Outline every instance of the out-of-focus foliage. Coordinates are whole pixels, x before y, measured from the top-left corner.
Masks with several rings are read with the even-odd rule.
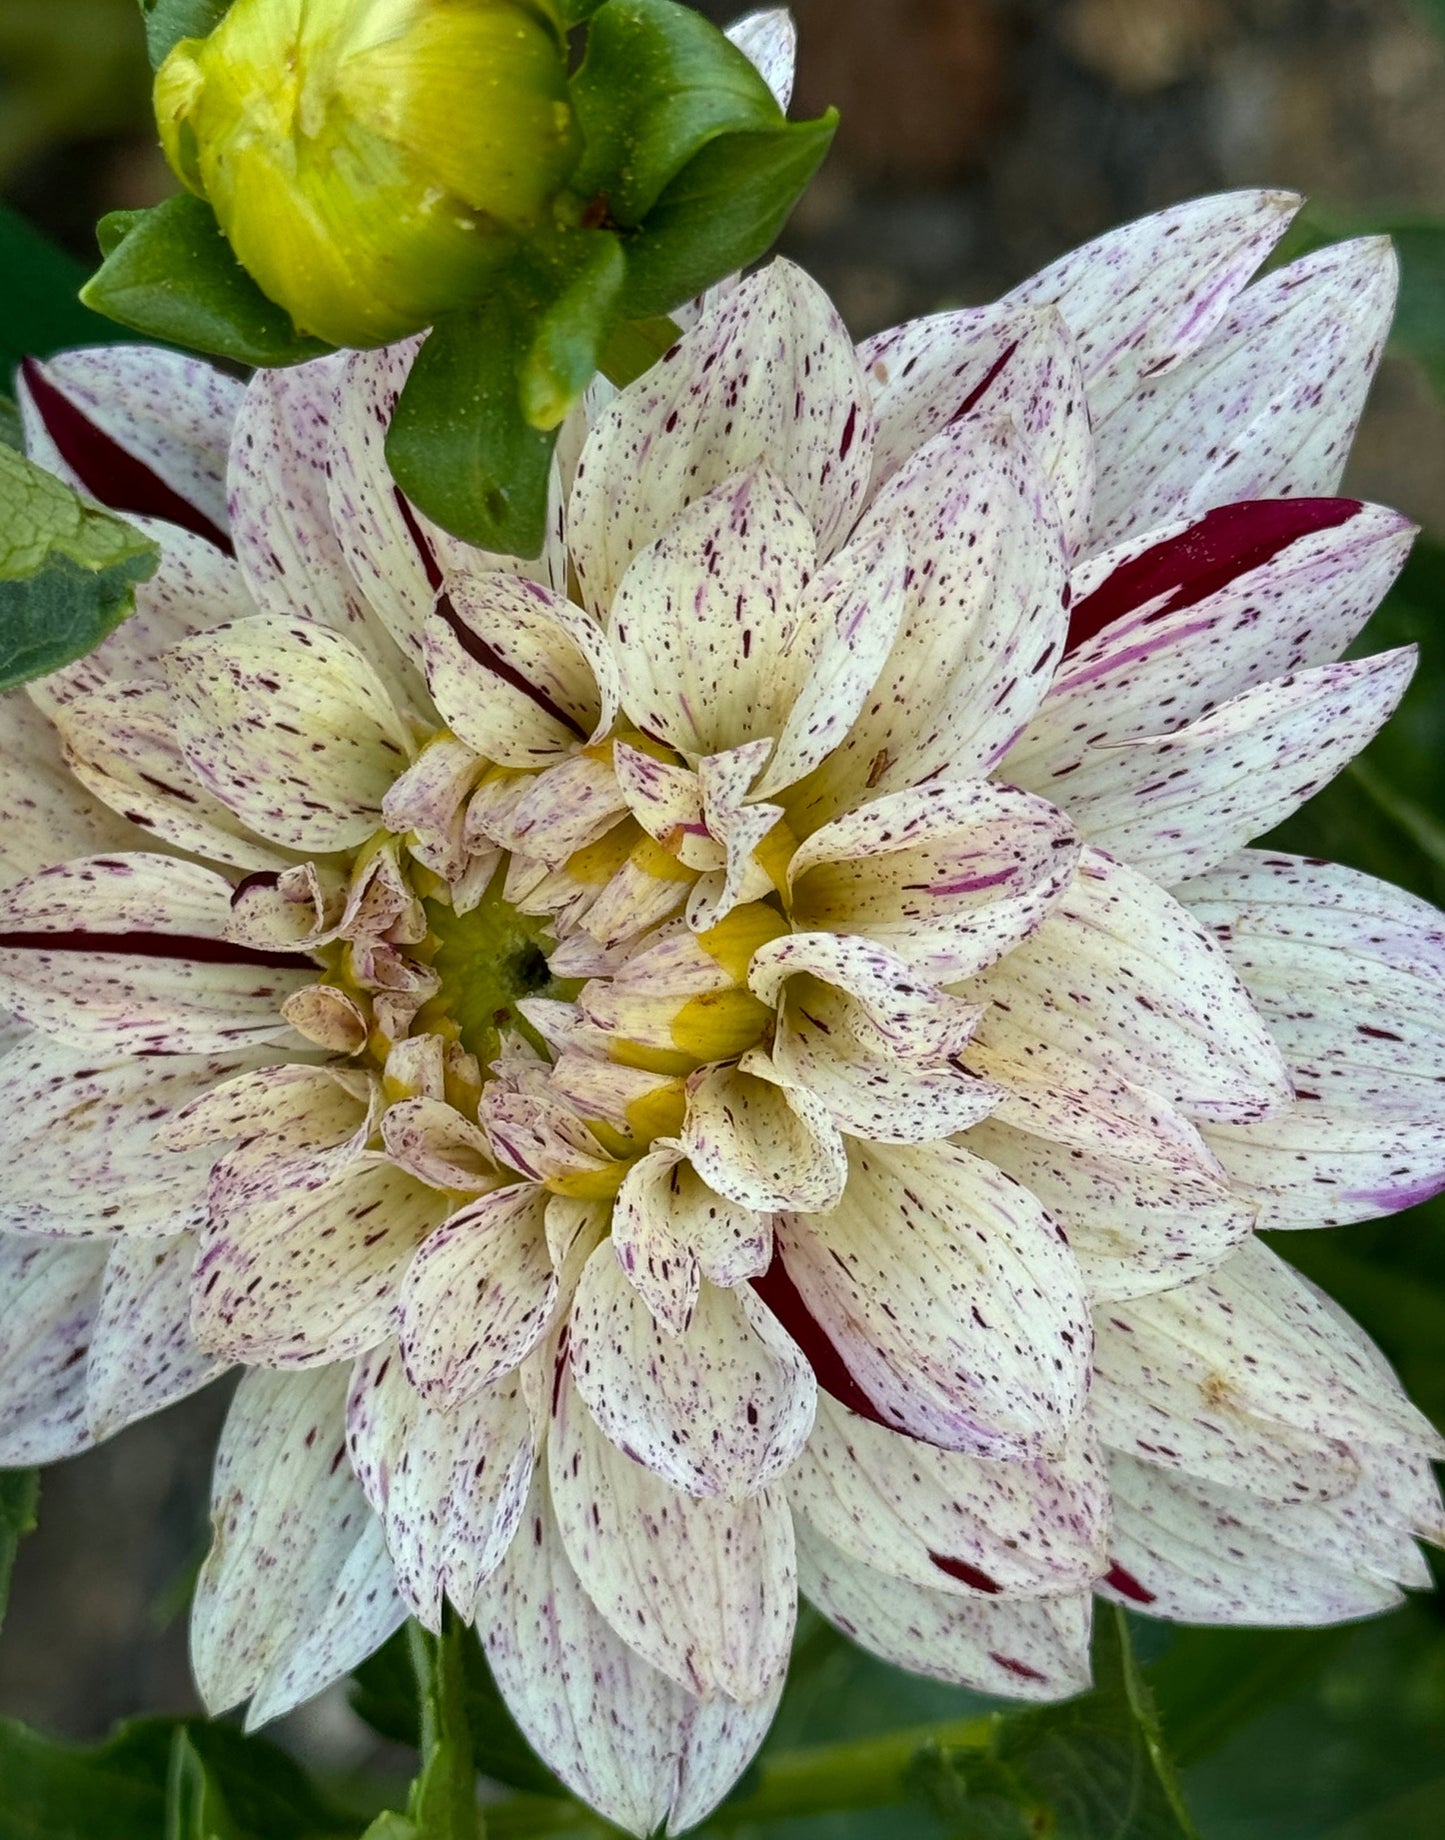
[[[137,31],[133,0],[7,0],[0,8],[0,186],[27,160],[52,143],[74,137],[92,137],[132,129],[144,123],[148,115],[150,79],[143,36]]]

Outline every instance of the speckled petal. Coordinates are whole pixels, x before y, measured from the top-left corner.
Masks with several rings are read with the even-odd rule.
[[[750,1708],[722,1698],[702,1702],[649,1665],[622,1640],[587,1595],[562,1544],[544,1476],[538,1475],[521,1529],[499,1573],[483,1595],[477,1624],[499,1689],[530,1743],[571,1790],[639,1840],[652,1835],[673,1810],[668,1832],[682,1832],[712,1810],[761,1744],[777,1701],[774,1694]]]
[[[1288,1059],[1297,1101],[1289,1111],[1263,1123],[1211,1130],[1211,1143],[1244,1195],[1261,1208],[1260,1225],[1274,1229],[1340,1224],[1415,1205],[1445,1187],[1445,1054],[1445,936],[1438,912],[1414,896],[1354,871],[1263,851],[1243,853],[1208,876],[1182,885],[1180,896],[1219,940]]]
[[[747,56],[767,82],[781,108],[786,112],[792,95],[797,46],[797,28],[789,11],[782,7],[760,9],[740,17],[725,28],[725,35]],[[685,1822],[672,1831],[682,1831]]]
[[[60,1460],[85,1448],[94,1440],[86,1417],[86,1354],[90,1347],[109,1248],[100,1242],[63,1243],[0,1234],[0,1292],[7,1305],[0,1319],[0,1469],[21,1468]]]
[[[604,614],[627,568],[691,503],[763,459],[807,515],[824,560],[845,540],[861,509],[871,463],[873,426],[867,388],[843,323],[817,284],[791,263],[776,259],[707,312],[661,362],[618,396],[592,429],[578,466],[569,509],[573,559],[586,601]]]
[[[799,1517],[798,1548],[800,1587],[828,1620],[870,1652],[908,1671],[1003,1698],[1050,1701],[1082,1691],[1090,1684],[1089,1651],[1091,1600],[1087,1592],[1049,1598],[970,1599],[923,1587],[868,1566],[840,1551]]]
[[[296,849],[328,851],[361,844],[381,825],[383,800],[392,783],[410,764],[412,739],[375,667],[346,638],[313,624],[269,615],[215,629],[177,646],[163,661],[176,727],[186,759],[201,783],[264,839]]]
[[[1096,427],[1137,392],[1145,379],[1170,372],[1211,336],[1300,207],[1301,199],[1285,192],[1256,190],[1222,194],[1185,202],[1111,231],[1063,257],[1013,290],[1004,303],[1013,307],[1056,305],[1076,338],[1088,391],[1091,416]]]
[[[223,802],[205,789],[187,764],[177,733],[170,697],[163,683],[145,679],[116,679],[101,689],[67,700],[54,717],[68,768],[88,791],[125,819],[176,849],[247,871],[286,869],[294,858],[254,836]]]
[[[231,376],[198,359],[139,343],[63,351],[42,363],[30,359],[15,378],[29,455],[95,500],[119,510],[162,516],[224,542],[226,533],[225,466],[230,431],[241,404],[243,386]]]
[[[1079,842],[1071,821],[1051,804],[1009,786],[967,779],[890,794],[815,831],[797,850],[787,871],[794,919],[800,928],[862,936],[885,947],[937,982],[972,976],[1017,945],[1038,927],[1068,888],[1079,859]]]
[[[1089,848],[1071,890],[1034,935],[988,972],[956,988],[970,1001],[992,1003],[974,1037],[984,1054],[969,1059],[991,1078],[1003,1080],[998,1062],[1019,1065],[1045,1085],[1079,1086],[1091,1076],[1143,1086],[1196,1121],[1235,1122],[1269,1116],[1289,1103],[1289,1079],[1278,1049],[1220,948],[1185,908],[1135,870]]]
[[[192,1325],[200,1345],[230,1359],[277,1368],[301,1368],[351,1358],[387,1338],[404,1274],[423,1238],[445,1217],[448,1201],[388,1164],[359,1160],[319,1186],[234,1205],[212,1218],[202,1232],[193,1299]]]
[[[0,1005],[71,1045],[120,1053],[216,1053],[282,1039],[290,1034],[278,1011],[284,999],[314,976],[314,963],[303,955],[257,951],[228,943],[223,936],[230,907],[230,885],[210,870],[166,855],[133,854],[85,858],[42,871],[0,894]]]
[[[951,1057],[967,1044],[982,1012],[979,1007],[950,996],[918,975],[914,969],[884,947],[860,936],[798,931],[764,943],[753,953],[748,973],[750,989],[770,1006],[780,1003],[788,980],[800,976],[831,986],[851,999],[850,1024],[865,1045],[882,1057],[925,1062]]]
[[[396,1345],[388,1342],[357,1361],[347,1403],[347,1441],[352,1465],[373,1510],[383,1522],[399,1588],[415,1616],[432,1631],[440,1629],[445,1599],[466,1622],[473,1619],[482,1587],[501,1562],[520,1523],[533,1471],[534,1443],[531,1416],[516,1376],[478,1390],[452,1411],[437,1411],[425,1404],[405,1376]]]
[[[712,1283],[729,1288],[765,1272],[772,1256],[772,1228],[768,1216],[725,1200],[708,1187],[685,1160],[680,1146],[655,1140],[651,1151],[628,1169],[613,1212],[613,1236],[623,1268],[660,1323],[675,1330],[685,1327],[695,1298],[699,1272]],[[676,1255],[678,1266],[661,1269]]]
[[[189,1300],[197,1243],[193,1232],[164,1239],[120,1240],[110,1247],[86,1367],[86,1417],[93,1435],[100,1439],[193,1393],[223,1372],[227,1363],[199,1348],[190,1332]]]
[[[847,1168],[841,1138],[822,1103],[807,1093],[779,1085],[766,1064],[750,1061],[735,1068],[721,1066],[702,1071],[690,1084],[683,1144],[696,1172],[719,1194],[743,1207],[764,1212],[786,1207],[813,1208],[833,1206],[843,1188]]]
[[[548,1455],[551,1492],[563,1543],[583,1586],[604,1617],[636,1653],[689,1692],[755,1702],[770,1696],[785,1671],[796,1613],[796,1576],[790,1512],[777,1485],[740,1502],[683,1495],[620,1451],[597,1427],[567,1372],[558,1375]]]
[[[1414,671],[1417,655],[1413,646],[1359,660],[1319,666],[1242,693],[1208,716],[1170,734],[1093,749],[1077,771],[1059,789],[1071,815],[1092,842],[1165,884],[1205,872],[1284,820],[1358,755],[1395,711]]]
[[[1148,379],[1096,431],[1100,483],[1094,512],[1096,542],[1109,544],[1177,515],[1198,516],[1212,507],[1247,499],[1334,493],[1393,315],[1399,267],[1387,237],[1333,244],[1266,276],[1241,295],[1207,341],[1174,369]]]
[[[438,1409],[448,1410],[515,1367],[545,1334],[559,1293],[544,1229],[547,1191],[528,1183],[495,1191],[452,1215],[417,1256],[402,1289],[398,1319],[402,1358],[413,1385]]]
[[[1062,530],[1046,483],[1012,423],[987,429],[968,421],[946,429],[921,449],[873,500],[854,538],[861,545],[895,533],[906,543],[910,561],[908,603],[896,641],[863,711],[832,756],[784,799],[794,829],[802,835],[867,798],[916,786],[935,776],[966,779],[987,772],[1007,750],[1043,700],[1064,644],[1066,568]]]
[[[145,834],[85,792],[65,766],[55,728],[21,689],[0,696],[0,888],[66,859],[102,851],[144,848]]]
[[[828,1213],[784,1215],[777,1226],[778,1246],[786,1277],[813,1325],[799,1324],[766,1283],[762,1294],[812,1357],[820,1335],[824,1360],[844,1373],[844,1401],[884,1424],[949,1449],[990,1457],[1030,1458],[1065,1434],[1083,1407],[1092,1337],[1081,1277],[1062,1235],[1028,1191],[981,1159],[954,1145],[882,1146],[849,1144],[849,1180],[843,1200]],[[821,1384],[835,1391],[830,1372],[820,1369]]]
[[[778,1479],[798,1456],[812,1425],[817,1386],[810,1366],[767,1309],[747,1290],[729,1291],[705,1282],[685,1328],[674,1334],[661,1329],[625,1273],[613,1245],[606,1242],[593,1253],[579,1283],[570,1318],[569,1358],[573,1380],[599,1426],[624,1453],[689,1495],[742,1501]]]
[[[89,1048],[67,1047],[36,1033],[0,1063],[0,1164],[6,1175],[0,1204],[0,1230],[63,1237],[116,1234],[169,1236],[197,1227],[204,1217],[211,1153],[165,1149],[161,1134],[179,1109],[247,1065],[247,1056],[104,1056]],[[63,1138],[64,1154],[58,1158],[56,1146]]]
[[[202,1699],[214,1715],[251,1698],[248,1724],[255,1726],[288,1710],[347,1673],[384,1641],[406,1616],[385,1550],[381,1524],[370,1511],[347,1459],[344,1419],[349,1367],[334,1365],[303,1376],[249,1370],[233,1400],[220,1441],[212,1493],[213,1544],[199,1575],[191,1616],[191,1658]]]
[[[1089,1586],[1103,1571],[1109,1500],[1104,1468],[1091,1433],[1077,1430],[1058,1454],[1023,1462],[992,1461],[934,1447],[864,1419],[823,1394],[813,1435],[787,1480],[789,1502],[813,1529],[855,1560],[923,1587],[966,1597],[1053,1595]]]

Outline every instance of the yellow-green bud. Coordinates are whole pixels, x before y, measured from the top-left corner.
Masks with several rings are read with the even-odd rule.
[[[376,346],[423,328],[443,313],[476,299],[509,231],[525,231],[543,216],[575,160],[575,132],[567,97],[565,51],[549,0],[238,0],[208,38],[179,41],[156,75],[155,103],[165,155],[183,184],[209,201],[238,258],[265,292],[289,311],[298,328],[340,345]]]

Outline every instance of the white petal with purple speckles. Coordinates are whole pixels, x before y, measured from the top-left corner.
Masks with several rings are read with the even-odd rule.
[[[1028,1191],[981,1159],[954,1145],[882,1146],[849,1144],[849,1181],[841,1201],[827,1213],[785,1215],[777,1230],[785,1270],[822,1335],[879,1421],[943,1447],[993,1457],[1029,1458],[1056,1441],[1080,1415],[1087,1383],[1091,1332],[1080,1273],[1060,1233]]]
[[[1096,428],[1136,393],[1145,379],[1170,372],[1211,335],[1297,211],[1302,200],[1289,193],[1259,190],[1228,193],[1186,202],[1111,231],[1063,257],[1013,290],[1003,303],[1012,306],[1057,305],[1077,342]]]
[[[972,976],[1034,932],[1068,887],[1079,859],[1079,841],[1070,820],[1054,806],[1012,787],[974,780],[925,786],[884,796],[814,832],[793,855],[788,872],[793,917],[800,927],[864,936],[881,944],[927,976],[940,981]]]
[[[1103,1571],[1109,1500],[1104,1470],[1091,1432],[1075,1431],[1059,1453],[1024,1462],[992,1461],[937,1448],[871,1422],[822,1394],[813,1436],[786,1480],[790,1503],[816,1531],[854,1559],[917,1585],[962,1596],[1049,1595],[1088,1587]]]
[[[449,1412],[427,1406],[406,1379],[395,1343],[386,1343],[357,1361],[347,1403],[347,1441],[352,1465],[372,1508],[382,1520],[400,1591],[419,1620],[434,1631],[440,1628],[445,1600],[450,1600],[462,1620],[472,1621],[483,1585],[501,1563],[522,1516],[533,1471],[534,1440],[531,1416],[516,1376],[478,1390]]]
[[[192,1232],[165,1239],[120,1240],[113,1244],[106,1263],[86,1366],[86,1417],[94,1437],[102,1438],[191,1394],[223,1372],[227,1363],[199,1348],[190,1331],[189,1300],[198,1241]]]
[[[570,1318],[569,1360],[574,1383],[601,1428],[624,1453],[689,1495],[743,1500],[779,1478],[796,1458],[811,1429],[817,1387],[810,1366],[768,1310],[745,1289],[734,1292],[704,1282],[687,1325],[675,1334],[662,1331],[625,1273],[612,1243],[605,1243],[593,1253],[579,1283]]]
[[[800,1588],[829,1621],[870,1652],[910,1671],[999,1697],[1042,1700],[1065,1698],[1088,1687],[1091,1601],[1087,1591],[1059,1597],[992,1600],[967,1598],[924,1587],[867,1565],[841,1552],[800,1517],[797,1524]]]
[[[604,1617],[636,1653],[689,1692],[754,1702],[770,1695],[785,1672],[796,1611],[796,1575],[790,1512],[777,1485],[740,1502],[684,1495],[618,1450],[594,1422],[567,1372],[559,1376],[548,1452],[551,1492],[563,1543],[584,1587]]]
[[[142,854],[82,858],[41,872],[0,894],[0,1004],[65,1043],[121,1053],[214,1053],[287,1038],[289,1030],[279,1016],[280,1003],[315,974],[305,956],[260,952],[227,943],[223,934],[230,907],[230,885],[212,871],[173,857]]]
[[[1245,692],[1189,726],[1165,735],[1094,749],[1061,789],[1070,814],[1092,842],[1166,884],[1205,872],[1281,822],[1360,753],[1396,709],[1413,673],[1417,655],[1413,646],[1359,660],[1319,666]]]
[[[515,1367],[545,1334],[559,1292],[544,1229],[547,1192],[527,1184],[498,1190],[452,1215],[415,1258],[401,1293],[398,1317],[402,1359],[412,1383],[438,1409],[450,1409]]]
[[[671,1816],[668,1832],[682,1832],[710,1812],[760,1746],[776,1704],[776,1693],[750,1708],[722,1698],[702,1702],[649,1665],[622,1640],[589,1598],[562,1544],[544,1476],[538,1476],[517,1539],[479,1607],[478,1628],[499,1690],[530,1743],[568,1787],[640,1840]]]
[[[789,262],[778,260],[747,279],[681,339],[663,361],[620,394],[592,431],[581,457],[568,511],[574,563],[588,604],[604,614],[627,568],[690,504],[763,459],[806,513],[823,560],[846,538],[862,507],[871,461],[873,428],[867,388],[843,323],[816,283]]]
[[[781,108],[786,111],[791,100],[797,47],[797,28],[786,7],[764,8],[744,15],[725,28],[725,35],[747,56],[767,82]]]
[[[144,845],[146,835],[87,794],[66,770],[56,730],[22,689],[0,696],[0,887],[64,860],[98,851],[133,849]]]
[[[1036,933],[990,971],[957,987],[959,995],[991,1005],[974,1038],[984,1051],[979,1063],[990,1078],[1001,1078],[992,1057],[1020,1065],[1046,1084],[1054,1072],[1063,1086],[1080,1083],[1087,1071],[1145,1086],[1198,1121],[1233,1122],[1268,1116],[1289,1102],[1289,1080],[1280,1054],[1219,947],[1187,910],[1135,870],[1089,848],[1072,887]]]
[[[709,1186],[741,1207],[762,1211],[792,1206],[803,1208],[830,1207],[842,1191],[847,1169],[841,1137],[822,1103],[808,1093],[780,1085],[762,1062],[734,1067],[719,1066],[702,1072],[690,1084],[682,1142],[695,1169]]]
[[[0,1293],[7,1305],[0,1322],[0,1469],[27,1467],[60,1460],[87,1447],[93,1441],[86,1415],[86,1354],[90,1345],[109,1248],[100,1242],[52,1242],[0,1234]]]
[[[1066,569],[1063,536],[1048,488],[1017,431],[1009,423],[988,429],[966,422],[946,429],[917,453],[873,500],[854,538],[859,545],[896,533],[906,544],[910,560],[907,605],[895,644],[859,717],[832,756],[784,799],[791,824],[802,834],[877,794],[914,787],[936,776],[968,778],[988,770],[1007,749],[1044,698],[1064,642]]]
[[[164,668],[177,730],[186,759],[200,782],[264,839],[300,850],[331,851],[361,844],[381,825],[383,800],[392,783],[410,765],[412,739],[375,667],[347,639],[315,624],[276,617],[256,617],[191,638],[166,656]]]
[[[1096,542],[1110,544],[1169,518],[1251,498],[1311,495],[1335,492],[1392,317],[1399,269],[1389,240],[1381,237],[1331,245],[1266,276],[1242,294],[1209,339],[1173,370],[1149,379],[1097,429],[1099,486],[1095,509]]]
[[[381,1533],[347,1461],[344,1414],[349,1368],[338,1364],[304,1376],[248,1371],[232,1403],[221,1438],[212,1493],[213,1544],[198,1578],[191,1619],[191,1654],[200,1694],[213,1715],[251,1698],[251,1725],[289,1710],[371,1653],[404,1618]]]
[[[301,1368],[351,1358],[387,1338],[403,1278],[419,1244],[447,1213],[447,1200],[384,1162],[358,1161],[318,1187],[231,1206],[203,1227],[192,1304],[193,1329],[202,1346],[229,1359],[275,1368]]]
[[[1276,1228],[1339,1224],[1418,1204],[1445,1186],[1445,1127],[1440,1094],[1445,1072],[1445,937],[1438,913],[1414,896],[1351,870],[1260,851],[1245,853],[1179,890],[1181,897],[1222,944],[1287,1058],[1295,1086],[1295,1105],[1265,1123],[1210,1130],[1211,1142],[1239,1189],[1261,1209],[1261,1226]]]

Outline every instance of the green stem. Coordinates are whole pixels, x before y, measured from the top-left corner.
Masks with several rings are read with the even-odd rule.
[[[761,1762],[752,1790],[717,1809],[703,1831],[719,1835],[735,1832],[753,1823],[791,1817],[897,1805],[909,1800],[908,1771],[915,1758],[926,1748],[987,1750],[992,1738],[993,1720],[981,1717],[905,1729],[873,1738],[780,1753]],[[488,1809],[488,1840],[531,1840],[544,1836],[602,1836],[617,1832],[580,1804],[535,1797],[516,1797]]]

